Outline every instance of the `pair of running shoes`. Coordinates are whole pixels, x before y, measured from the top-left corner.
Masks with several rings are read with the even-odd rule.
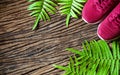
[[[120,0],[88,0],[85,5],[82,12],[82,19],[87,23],[92,23],[96,24],[94,23],[99,23],[99,25],[97,29],[97,34],[101,39],[106,40],[112,40],[120,36]]]

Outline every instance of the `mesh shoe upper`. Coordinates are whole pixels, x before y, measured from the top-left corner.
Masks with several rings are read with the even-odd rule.
[[[82,16],[84,19],[85,20],[89,23],[93,23],[98,21],[104,17],[105,15],[109,14],[112,9],[120,2],[120,0],[88,0],[88,1],[85,5],[82,12]]]
[[[99,26],[98,29],[98,35],[104,39],[106,40],[110,40],[116,38],[114,37],[120,36],[120,2],[113,10],[105,19]]]

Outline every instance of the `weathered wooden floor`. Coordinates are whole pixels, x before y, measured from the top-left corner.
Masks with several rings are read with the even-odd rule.
[[[71,47],[78,49],[81,49],[81,43],[85,41],[83,40],[89,40],[98,39],[97,35],[96,34],[97,25],[89,25],[82,21],[82,19],[77,19],[79,20],[73,19],[72,18],[69,28],[66,28],[65,23],[65,16],[61,16],[58,14],[54,15],[50,15],[52,16],[52,18],[50,22],[40,22],[40,26],[41,25],[38,30],[34,31],[31,30],[31,28],[34,23],[34,18],[30,16],[29,15],[30,12],[26,10],[29,3],[27,0],[0,0],[0,75],[60,75],[64,72],[53,68],[52,64],[57,64],[66,65],[69,59],[68,57],[73,54],[64,50],[66,49],[64,48]]]

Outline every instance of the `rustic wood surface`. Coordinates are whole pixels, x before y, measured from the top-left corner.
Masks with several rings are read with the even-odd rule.
[[[70,47],[76,48],[77,49],[81,49],[81,43],[85,41],[83,40],[91,40],[95,39],[97,40],[98,38],[96,34],[97,25],[91,25],[87,24],[81,19],[72,19],[70,24],[69,28],[66,28],[65,23],[65,16],[60,16],[59,12],[55,15],[51,15],[52,18],[50,22],[42,22],[41,20],[38,30],[34,31],[31,30],[32,25],[34,24],[34,18],[30,16],[29,15],[30,11],[26,10],[29,4],[30,3],[26,1],[28,0],[0,0],[0,75],[61,75],[63,72],[53,67],[52,64],[55,64],[66,65],[66,64],[69,60],[69,56],[72,55],[71,53],[65,50],[65,48]]]

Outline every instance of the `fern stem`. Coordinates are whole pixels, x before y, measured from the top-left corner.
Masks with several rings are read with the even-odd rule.
[[[35,30],[40,20],[41,16],[41,12],[40,12],[39,16],[38,16],[32,29],[33,30]],[[44,2],[42,2],[42,5],[41,8],[42,6],[41,11],[43,9]]]
[[[36,20],[32,28],[32,30],[35,30],[38,24],[40,19],[40,15],[39,15]]]
[[[66,27],[70,26],[69,25],[69,23],[71,15],[69,15],[71,14],[67,15],[66,22]]]

